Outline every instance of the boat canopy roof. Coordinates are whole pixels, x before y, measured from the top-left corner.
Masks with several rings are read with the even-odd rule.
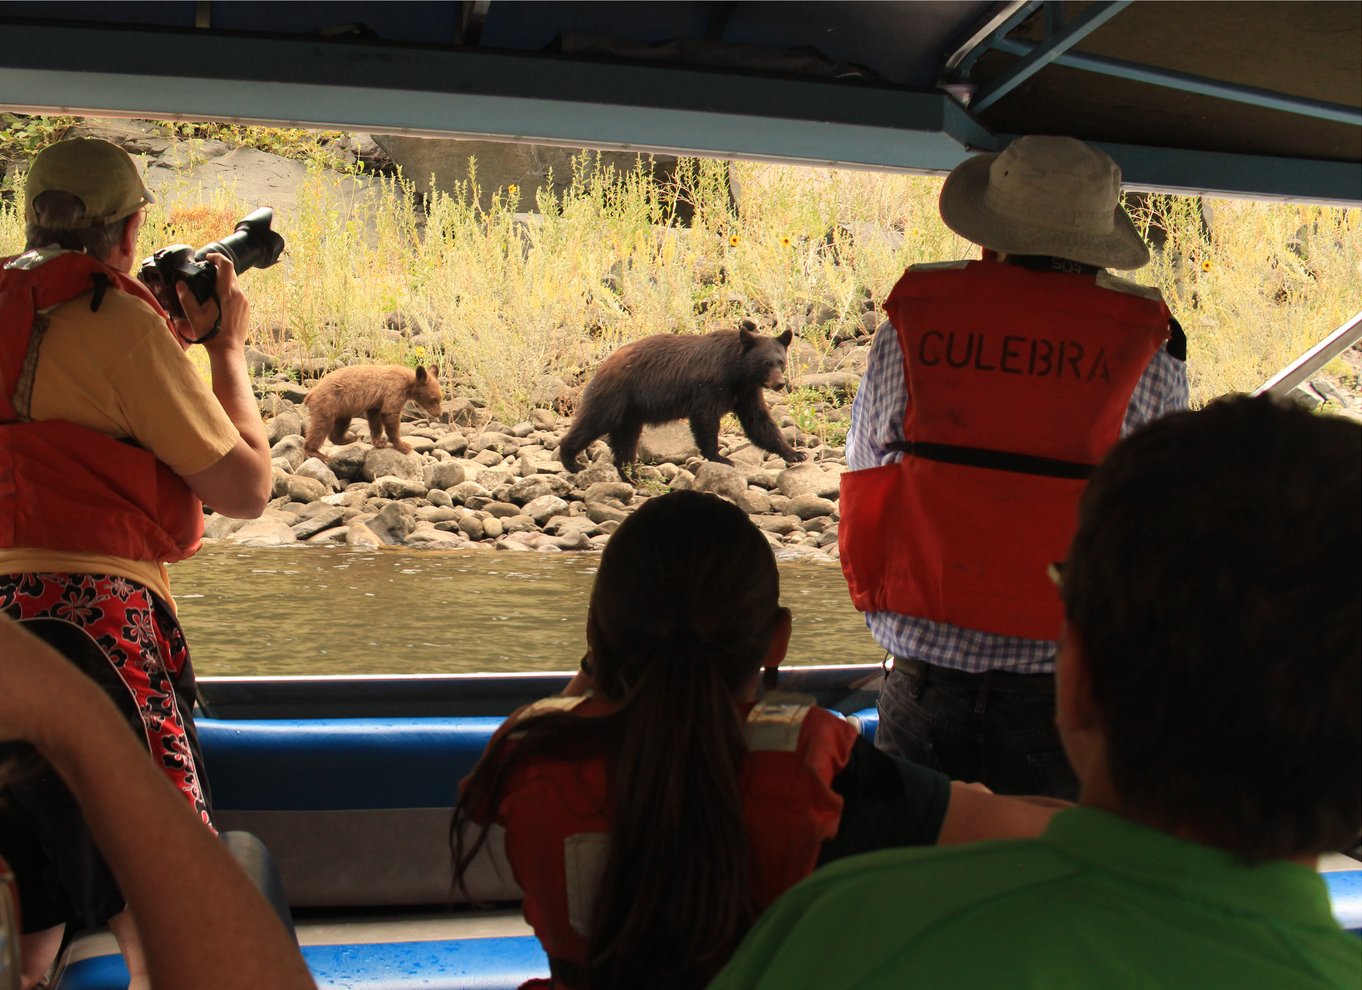
[[[1121,164],[1129,188],[1356,204],[1362,200],[1362,4],[1354,2],[1059,2],[1055,0],[871,2],[570,2],[563,0],[385,2],[0,2],[0,107],[13,111],[241,121],[782,161],[895,171],[946,172],[974,150],[997,150],[1019,133],[1063,133],[1100,145]]]

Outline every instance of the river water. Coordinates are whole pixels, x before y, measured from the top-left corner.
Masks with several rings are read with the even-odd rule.
[[[213,544],[171,568],[171,582],[197,673],[206,675],[445,673],[572,670],[583,654],[586,603],[600,554],[469,551],[373,551],[320,547],[265,549]],[[795,615],[788,663],[876,663],[882,655],[851,604],[837,563],[801,560],[781,562],[782,601]]]

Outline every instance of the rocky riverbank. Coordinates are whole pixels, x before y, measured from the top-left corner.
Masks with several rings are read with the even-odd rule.
[[[570,473],[556,459],[557,444],[570,421],[548,409],[535,409],[528,420],[513,424],[497,422],[466,397],[447,402],[440,423],[418,417],[404,422],[401,438],[413,448],[409,454],[371,445],[363,418],[354,421],[358,442],[324,448],[328,461],[304,457],[302,432],[307,413],[300,403],[307,390],[280,380],[262,400],[274,463],[273,499],[261,519],[246,521],[211,515],[206,525],[206,537],[251,546],[324,545],[557,552],[600,549],[625,517],[648,498],[669,490],[693,489],[717,493],[742,507],[778,551],[836,559],[839,476],[845,469],[843,448],[820,444],[798,430],[789,411],[778,404],[773,410],[788,440],[809,453],[810,461],[792,466],[752,445],[741,433],[720,434],[721,451],[735,463],[732,467],[699,458],[685,422],[646,431],[639,448],[643,460],[632,484],[622,479],[612,464],[608,447],[598,440],[587,452],[591,465]],[[854,387],[853,376],[844,372],[827,375],[840,386]],[[850,342],[846,350],[863,348],[863,342]]]

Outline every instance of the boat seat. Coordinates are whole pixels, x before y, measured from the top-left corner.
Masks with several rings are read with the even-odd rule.
[[[855,726],[866,740],[873,744],[878,724],[878,711],[876,707],[869,707],[849,714],[845,716],[848,722]]]
[[[515,936],[414,942],[306,945],[301,952],[320,990],[469,990],[514,990],[527,980],[548,975],[547,959],[534,936]],[[126,990],[129,977],[121,956],[116,952],[83,959],[68,966],[52,990]]]
[[[466,717],[275,719],[196,719],[211,786],[215,819],[221,829],[243,829],[260,837],[273,855],[292,907],[439,906],[460,900],[452,889],[448,829],[459,780],[472,769],[502,718]],[[472,900],[495,902],[517,901],[522,897],[501,854],[499,830],[495,830],[468,879]]]

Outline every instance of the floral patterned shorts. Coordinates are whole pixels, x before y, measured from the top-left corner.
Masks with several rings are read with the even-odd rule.
[[[199,817],[211,827],[206,781],[202,778],[197,738],[190,715],[194,698],[194,677],[183,632],[169,607],[142,585],[122,577],[63,573],[0,574],[0,608],[77,664],[109,693],[135,728],[140,730],[157,765],[183,794]]]

